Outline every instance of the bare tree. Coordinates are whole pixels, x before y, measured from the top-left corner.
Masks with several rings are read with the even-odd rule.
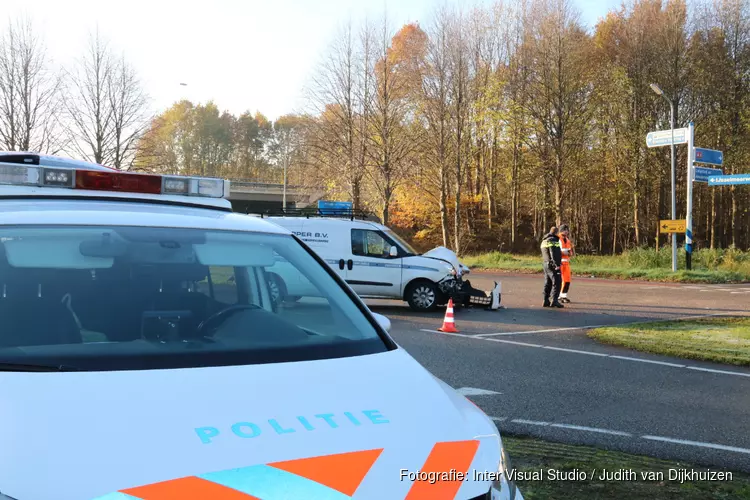
[[[358,142],[362,140],[358,137],[359,107],[357,88],[360,66],[353,26],[350,21],[342,27],[313,78],[308,94],[317,114],[322,115],[313,124],[311,131],[315,139],[312,143],[318,164],[326,165],[333,176],[342,179],[355,208],[360,208],[364,173],[361,163],[357,161]]]
[[[68,76],[71,94],[66,101],[68,128],[71,152],[99,164],[107,163],[119,169],[130,168],[138,139],[149,121],[146,113],[148,101],[134,70],[123,58],[116,59],[107,41],[103,39],[97,31],[90,37],[84,56],[78,61]]]
[[[452,85],[448,54],[450,15],[448,11],[443,7],[438,9],[429,31],[429,41],[427,53],[427,69],[423,84],[422,94],[423,106],[421,106],[423,118],[426,124],[425,147],[424,155],[432,168],[438,175],[433,177],[437,185],[443,246],[449,246],[448,203],[449,178],[450,170],[449,160],[452,150],[450,138],[451,131],[450,116],[450,89]]]
[[[61,80],[48,57],[43,40],[35,33],[31,22],[28,18],[9,23],[5,32],[0,39],[0,144],[4,149],[56,153],[61,145],[59,126],[59,117]]]
[[[387,225],[389,221],[390,207],[396,189],[406,177],[408,169],[407,159],[415,148],[415,141],[407,120],[408,96],[408,79],[398,73],[399,63],[407,55],[391,50],[392,34],[387,17],[384,15],[376,40],[377,59],[372,69],[374,73],[373,81],[374,85],[372,103],[367,114],[369,137],[369,149],[370,167],[367,171],[381,201],[383,223]]]
[[[132,165],[138,139],[142,134],[149,123],[148,108],[148,98],[143,89],[134,68],[122,57],[114,63],[108,84],[108,95],[111,112],[112,137],[111,152],[112,166],[118,169],[129,169]]]
[[[453,159],[455,179],[454,204],[454,251],[458,254],[461,250],[461,203],[463,178],[465,174],[465,163],[468,163],[468,143],[469,86],[470,78],[469,69],[469,49],[463,12],[455,12],[450,26],[449,65],[452,74],[450,92],[453,135],[452,141],[455,153]]]

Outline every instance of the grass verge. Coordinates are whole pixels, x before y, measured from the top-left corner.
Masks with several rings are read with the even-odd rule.
[[[529,438],[503,437],[503,442],[510,456],[514,469],[526,472],[543,470],[542,480],[517,481],[517,485],[526,500],[550,499],[583,500],[600,499],[617,500],[649,498],[690,500],[721,499],[750,499],[750,475],[732,472],[731,480],[713,481],[700,480],[680,482],[676,480],[670,480],[669,471],[681,469],[704,471],[708,469],[681,462],[664,460],[583,446],[560,444]],[[562,473],[577,470],[586,474],[586,480],[557,480],[548,476],[548,469]],[[632,471],[631,479],[603,481],[598,479],[604,470],[613,473],[617,471]],[[596,479],[589,479],[593,472]],[[715,467],[712,471],[721,471]],[[656,476],[660,472],[663,478]]]
[[[607,256],[577,255],[572,262],[574,275],[619,279],[637,279],[651,281],[705,283],[733,283],[750,281],[750,253],[733,250],[701,250],[693,253],[693,270],[685,271],[685,256],[684,251],[679,252],[678,273],[671,273],[671,254],[669,250],[635,249],[619,255]],[[534,255],[519,255],[497,252],[463,257],[462,261],[471,268],[479,269],[536,273],[541,273],[541,257]]]
[[[640,351],[684,358],[717,362],[737,365],[750,366],[750,317],[714,317],[689,320],[683,320],[636,324],[608,327],[591,330],[587,335],[591,338],[603,343],[628,347]]]

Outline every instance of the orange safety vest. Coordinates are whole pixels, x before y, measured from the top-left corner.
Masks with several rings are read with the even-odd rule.
[[[562,257],[560,261],[564,264],[570,262],[570,258],[573,253],[572,243],[569,238],[561,237],[560,240]]]

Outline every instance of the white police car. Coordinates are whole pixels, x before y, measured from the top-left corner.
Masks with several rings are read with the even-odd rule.
[[[0,155],[0,498],[8,500],[312,499],[522,499],[504,473],[509,466],[496,425],[473,404],[427,372],[387,335],[388,319],[371,313],[335,273],[289,232],[265,221],[231,212],[226,181],[215,179],[123,173],[95,165],[32,154]],[[281,257],[318,288],[315,296],[279,306],[271,298],[265,271]]]

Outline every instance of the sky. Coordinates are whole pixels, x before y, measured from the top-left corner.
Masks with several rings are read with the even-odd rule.
[[[272,120],[284,114],[305,109],[303,91],[316,64],[339,27],[350,19],[357,21],[367,16],[377,18],[386,10],[394,28],[415,20],[427,25],[436,6],[456,3],[462,0],[160,0],[24,0],[0,0],[0,11],[10,18],[25,16],[31,18],[35,27],[44,37],[49,55],[59,64],[67,65],[80,56],[90,34],[98,29],[118,54],[122,53],[136,69],[150,98],[151,111],[157,112],[184,98],[197,102],[214,101],[220,109],[237,114],[247,111],[260,111]],[[620,0],[573,0],[581,12],[583,22],[591,27],[611,8],[620,4]],[[482,4],[492,0],[470,0]]]

